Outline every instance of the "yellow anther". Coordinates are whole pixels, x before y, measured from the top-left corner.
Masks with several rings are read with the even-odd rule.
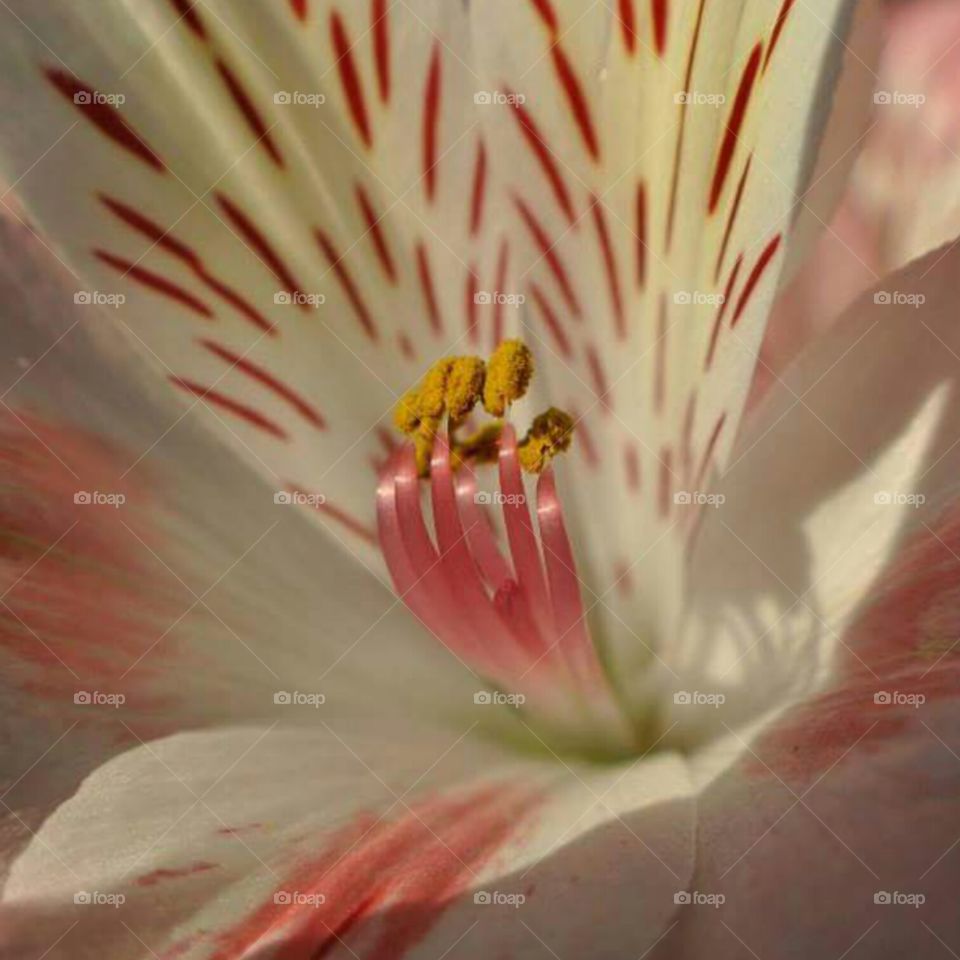
[[[532,352],[520,340],[510,340],[502,342],[488,362],[483,396],[484,406],[487,412],[496,417],[502,417],[511,403],[523,397],[528,388],[534,374],[534,362]]]
[[[500,422],[483,425],[467,438],[457,441],[455,433],[481,399],[487,412],[498,418],[505,414],[510,404],[522,398],[528,390],[534,371],[533,355],[518,339],[502,342],[486,364],[477,357],[444,358],[436,362],[427,372],[418,386],[404,394],[394,410],[394,421],[399,430],[413,440],[418,472],[421,477],[429,476],[434,442],[447,417],[450,436],[452,464],[457,468],[465,463],[491,463],[498,459],[503,426]],[[556,455],[567,450],[573,440],[574,420],[556,407],[535,418],[529,431],[518,447],[519,460],[524,471],[541,473]]]
[[[419,390],[419,410],[421,419],[439,421],[445,412],[446,404],[445,400],[447,383],[454,360],[447,358],[435,363],[426,374],[421,383]]]
[[[562,410],[552,407],[535,418],[527,434],[518,447],[518,456],[522,468],[528,472],[539,474],[547,467],[554,456],[569,449],[572,442],[575,425],[573,418]]]
[[[483,392],[485,376],[485,363],[477,357],[458,357],[450,361],[445,384],[444,400],[447,414],[454,423],[459,422],[471,412],[481,398]]]
[[[417,432],[421,425],[420,402],[419,389],[413,389],[404,394],[398,402],[394,410],[394,423],[398,430],[405,435],[411,435]]]

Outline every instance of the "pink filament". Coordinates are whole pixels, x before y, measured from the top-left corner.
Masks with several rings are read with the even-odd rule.
[[[381,548],[399,597],[438,639],[466,665],[510,691],[555,703],[561,691],[595,699],[600,693],[609,701],[609,691],[586,622],[572,546],[568,537],[552,470],[547,470],[539,480],[537,509],[539,536],[530,516],[518,459],[515,430],[507,424],[500,445],[500,494],[497,505],[502,510],[510,555],[500,549],[488,516],[478,501],[476,476],[467,465],[454,473],[447,435],[438,436],[432,456],[430,481],[433,537],[427,529],[413,448],[409,445],[396,451],[385,466],[378,489],[378,523]]]

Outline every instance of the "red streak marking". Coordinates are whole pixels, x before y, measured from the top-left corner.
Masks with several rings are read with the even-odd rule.
[[[253,408],[230,398],[221,393],[210,388],[206,388],[196,382],[175,376],[171,376],[169,381],[200,399],[235,415],[257,428],[281,440],[288,440],[288,435],[280,426]]]
[[[282,260],[264,236],[249,217],[226,196],[218,193],[217,200],[231,222],[241,234],[246,242],[283,285],[286,292],[297,293],[302,289]],[[301,308],[306,312],[311,309],[309,305],[304,303]]]
[[[395,284],[397,280],[397,274],[396,267],[385,238],[380,221],[366,192],[359,183],[356,187],[356,195],[362,210],[369,234],[380,263],[391,282]]]
[[[571,225],[576,223],[576,215],[569,191],[551,151],[525,106],[521,104],[515,104],[514,109],[521,131],[542,167],[556,199]]]
[[[658,508],[661,517],[666,518],[670,515],[672,503],[672,450],[668,447],[663,447],[659,461]]]
[[[572,351],[570,342],[555,312],[541,289],[535,284],[531,284],[530,291],[534,302],[537,306],[547,328],[555,342],[560,353],[567,359],[572,359]]]
[[[372,545],[376,545],[378,541],[374,531],[348,512],[334,505],[327,500],[320,502],[312,500],[311,505],[318,513],[335,521],[366,542]],[[307,495],[309,491],[292,484],[287,486],[289,492]]]
[[[668,15],[668,0],[651,0],[651,4],[654,32],[654,36],[657,52],[662,57],[666,49],[667,37]]]
[[[598,449],[594,441],[592,434],[585,420],[581,418],[574,413],[575,427],[575,434],[580,448],[589,467],[594,468],[598,467],[600,461]]]
[[[552,34],[555,35],[559,32],[559,23],[555,12],[549,0],[532,0],[532,4],[545,23]]]
[[[724,412],[718,419],[712,431],[703,455],[697,472],[695,486],[697,490],[701,489],[702,484],[726,420],[726,415]]]
[[[321,230],[315,229],[315,235],[334,273],[342,287],[355,312],[356,316],[367,335],[373,340],[377,340],[379,335],[376,326],[368,309],[352,277],[328,237]]]
[[[776,254],[781,242],[782,234],[777,234],[760,256],[749,277],[739,300],[731,325],[733,327],[739,322],[747,306],[750,299],[765,271]]]
[[[605,413],[610,413],[612,409],[608,379],[595,346],[591,344],[586,348],[586,358],[596,397]]]
[[[237,77],[222,60],[218,60],[216,65],[231,95],[260,144],[265,148],[272,159],[281,169],[284,165],[283,158],[271,136],[268,129],[255,105]]]
[[[432,202],[436,195],[438,134],[440,114],[442,78],[442,62],[439,42],[435,44],[427,81],[424,98],[423,143],[423,161],[427,200]]]
[[[113,105],[96,102],[96,91],[65,70],[50,69],[45,72],[48,78],[67,100],[74,104],[78,110],[110,139],[145,162],[156,170],[164,172],[165,166],[158,156],[133,129]],[[87,102],[78,103],[75,98],[80,94]]]
[[[352,51],[343,21],[339,13],[335,11],[331,15],[331,35],[340,79],[351,115],[366,146],[372,146],[372,135],[363,92]]]
[[[703,370],[708,371],[712,365],[718,341],[719,335],[728,306],[731,301],[732,295],[743,261],[742,253],[738,258],[731,273],[725,290],[723,302],[719,305]]]
[[[410,337],[405,333],[400,332],[397,336],[398,345],[404,357],[408,360],[414,360],[416,357],[416,352]]]
[[[244,832],[262,828],[263,824],[260,822],[252,822],[239,826],[218,828],[215,833],[226,836],[234,836]]]
[[[165,231],[161,226],[147,218],[132,208],[101,193],[100,199],[114,214],[128,225],[149,238],[154,244],[183,261],[192,269],[196,276],[214,292],[250,320],[255,326],[273,336],[277,335],[276,327],[239,294],[207,271],[200,258],[194,250]]]
[[[636,210],[637,244],[637,283],[642,290],[645,285],[647,276],[647,242],[648,234],[647,219],[648,215],[647,208],[647,195],[645,182],[638,183]]]
[[[561,47],[557,44],[552,51],[553,63],[584,142],[592,158],[597,162],[600,158],[600,146],[590,111],[589,104],[575,70]]]
[[[372,9],[372,25],[374,48],[374,54],[380,97],[383,103],[389,102],[391,90],[390,28],[387,0],[373,0]]]
[[[619,0],[619,18],[623,32],[624,40],[628,53],[632,55],[635,53],[637,42],[636,21],[633,0]]]
[[[202,39],[206,39],[206,32],[202,21],[199,16],[198,9],[202,0],[171,0],[172,4],[180,17],[189,27],[198,36]]]
[[[661,415],[664,409],[666,394],[666,378],[668,325],[668,309],[666,295],[662,293],[659,302],[654,389],[654,406],[657,413]]]
[[[689,106],[682,103],[679,108],[681,112],[679,130],[674,156],[673,173],[667,219],[666,242],[668,250],[672,243],[678,201],[679,183],[687,126]],[[684,91],[689,93],[692,82],[694,67],[699,46],[706,3],[706,0],[700,0],[699,8],[684,81]]]
[[[479,289],[479,281],[474,264],[470,266],[466,275],[465,293],[466,297],[465,302],[468,337],[472,345],[478,345],[480,339],[477,314],[478,314],[478,305],[476,299]]]
[[[153,290],[170,298],[206,319],[214,319],[214,314],[209,306],[183,288],[159,275],[128,261],[101,250],[95,250],[94,253],[98,259],[112,267],[125,276]]]
[[[624,448],[624,462],[627,485],[629,490],[634,493],[638,492],[640,488],[640,461],[638,452],[634,444],[630,443]]]
[[[487,181],[487,154],[484,142],[480,140],[478,144],[476,163],[474,175],[471,205],[471,212],[470,231],[472,236],[476,236],[479,232],[482,225]]]
[[[613,307],[618,339],[626,338],[626,320],[617,264],[603,208],[600,199],[594,196],[592,206],[593,218],[603,259]]]
[[[533,237],[540,247],[543,257],[554,275],[569,309],[578,319],[581,315],[581,309],[568,274],[544,229],[525,202],[514,194],[514,200],[523,219]]]
[[[422,242],[417,244],[416,251],[419,278],[427,308],[430,325],[435,334],[442,332],[443,324],[427,250]]]
[[[183,868],[161,868],[140,876],[135,881],[138,886],[153,886],[164,880],[180,878],[215,869],[217,864],[199,861]]]
[[[501,245],[497,269],[496,294],[504,295],[507,282],[509,266],[509,245],[505,239]],[[494,347],[500,344],[504,337],[504,318],[505,303],[499,297],[494,304],[493,333],[493,343]]]
[[[719,278],[740,207],[746,184],[752,163],[753,154],[751,153],[744,168],[730,213],[715,269],[715,282]]]
[[[308,13],[308,0],[290,0],[291,7],[296,17],[302,21],[305,21]]]
[[[768,65],[776,48],[787,19],[796,0],[785,0],[782,6],[772,34],[770,42],[764,62],[764,71],[766,71]]]
[[[744,70],[733,107],[728,122],[718,158],[710,194],[708,209],[711,215],[715,212],[728,177],[738,140],[746,115],[761,63],[762,53],[762,43],[758,43],[754,48],[750,58]]]
[[[203,346],[238,370],[264,386],[291,406],[306,420],[318,429],[325,429],[326,425],[322,416],[289,386],[270,373],[265,368],[213,341],[206,339],[199,341]]]

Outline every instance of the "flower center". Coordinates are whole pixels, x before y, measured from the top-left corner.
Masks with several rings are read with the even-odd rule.
[[[537,417],[521,442],[512,424],[499,419],[461,440],[457,435],[478,403],[496,418],[507,416],[511,404],[523,396],[533,376],[533,362],[528,349],[516,341],[507,341],[486,364],[473,357],[441,360],[397,406],[396,425],[412,439],[396,451],[383,470],[377,492],[380,545],[398,595],[436,638],[506,702],[517,707],[512,733],[528,744],[604,757],[630,755],[644,744],[620,703],[591,637],[582,600],[578,575],[551,460],[571,444],[574,424],[570,416],[554,408]],[[474,467],[496,460],[500,486],[496,492],[481,491]],[[536,526],[532,520],[522,469],[535,476]]]

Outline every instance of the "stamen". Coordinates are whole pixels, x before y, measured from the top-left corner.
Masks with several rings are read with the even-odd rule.
[[[557,454],[567,451],[572,443],[575,425],[573,418],[562,410],[552,407],[544,413],[537,416],[519,448],[520,462],[525,471],[538,474],[542,473]]]
[[[434,366],[412,398],[402,400],[395,417],[415,440],[395,453],[383,473],[378,491],[378,518],[382,551],[399,596],[447,648],[502,690],[525,695],[527,709],[568,734],[596,728],[598,721],[622,743],[629,741],[629,730],[598,656],[586,622],[575,562],[550,461],[569,447],[573,436],[573,418],[554,407],[537,417],[521,445],[511,423],[490,423],[459,444],[451,436],[461,418],[476,402],[483,362],[461,358]],[[492,384],[503,411],[528,388],[533,368],[527,349],[501,348],[486,367],[486,389]],[[499,495],[479,494],[473,465],[495,456],[499,462]],[[530,514],[521,466],[537,473],[537,527]],[[424,452],[428,447],[432,526],[426,522],[421,494]],[[501,547],[490,517],[499,510],[508,547]],[[444,428],[436,422],[445,415],[449,424]]]
[[[486,380],[483,394],[484,406],[487,412],[493,416],[500,417],[504,416],[510,404],[522,398],[527,391],[534,373],[534,363],[532,353],[520,340],[509,340],[501,343],[488,362]]]

